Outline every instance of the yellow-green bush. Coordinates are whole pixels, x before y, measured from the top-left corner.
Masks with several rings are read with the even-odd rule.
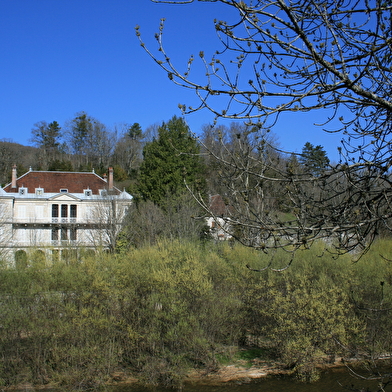
[[[234,346],[268,347],[275,357],[303,379],[314,379],[315,362],[321,358],[332,359],[335,355],[350,356],[360,353],[375,355],[391,350],[389,310],[392,303],[392,267],[387,258],[391,248],[391,241],[380,241],[357,263],[353,264],[349,257],[335,259],[319,244],[307,251],[298,252],[290,268],[280,273],[271,271],[253,272],[246,265],[258,270],[269,264],[272,256],[250,249],[225,243],[219,244],[162,241],[155,246],[135,249],[115,255],[99,254],[66,264],[59,262],[52,264],[37,262],[25,268],[10,269],[3,265],[0,269],[0,352],[0,382],[6,386],[28,381],[38,384],[53,382],[69,387],[83,389],[99,386],[109,380],[113,372],[121,370],[136,375],[147,383],[165,385],[179,385],[189,368],[200,367],[210,371],[218,366],[217,357],[231,353]],[[279,268],[290,262],[290,254],[278,251],[273,257],[273,266]]]

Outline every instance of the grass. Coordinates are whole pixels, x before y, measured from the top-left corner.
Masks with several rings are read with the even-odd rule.
[[[219,353],[215,356],[220,365],[225,366],[236,364],[246,367],[252,367],[255,360],[265,361],[266,360],[271,360],[272,356],[271,349],[267,348],[251,347],[253,348],[244,348],[230,352]]]

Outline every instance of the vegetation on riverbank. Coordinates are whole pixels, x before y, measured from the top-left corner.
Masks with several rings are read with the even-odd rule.
[[[60,262],[50,263],[38,259],[27,267],[16,270],[1,266],[0,271],[0,383],[2,387],[28,382],[36,385],[51,384],[77,389],[95,388],[110,381],[116,373],[132,376],[148,384],[171,386],[180,384],[190,369],[200,369],[207,373],[216,371],[223,362],[230,362],[244,346],[253,349],[244,353],[262,361],[273,360],[303,380],[314,380],[316,365],[321,359],[332,362],[337,357],[365,357],[369,360],[391,351],[391,321],[388,316],[392,301],[392,263],[379,255],[391,254],[392,241],[378,241],[370,252],[355,264],[343,257],[336,260],[320,246],[298,253],[292,267],[281,273],[271,271],[255,272],[246,268],[247,263],[257,269],[267,263],[271,256],[246,248],[227,244],[162,242],[157,245],[133,250],[122,255],[102,255],[65,264]],[[285,253],[275,255],[284,263]]]

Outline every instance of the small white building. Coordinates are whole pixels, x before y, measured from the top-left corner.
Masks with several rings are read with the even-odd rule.
[[[209,204],[209,212],[213,215],[206,219],[207,221],[207,225],[210,230],[210,234],[214,240],[222,241],[225,240],[229,240],[233,238],[231,232],[232,232],[232,228],[230,224],[230,207],[227,206],[223,199],[221,195],[215,195],[210,197]]]
[[[99,249],[111,249],[114,245],[115,239],[121,229],[126,210],[132,201],[132,195],[115,187],[113,183],[113,169],[109,168],[108,176],[103,178],[92,172],[29,171],[18,178],[15,165],[12,169],[12,181],[3,188],[0,187],[0,257],[8,261],[28,259],[34,251],[44,257],[63,258],[72,250],[73,254],[82,250],[95,251]]]

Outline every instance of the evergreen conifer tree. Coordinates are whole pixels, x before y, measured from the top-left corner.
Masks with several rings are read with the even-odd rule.
[[[323,147],[320,145],[315,146],[309,142],[306,142],[302,150],[302,153],[299,160],[303,167],[305,172],[311,174],[315,176],[320,176],[325,170],[329,164],[329,159]]]
[[[166,123],[163,123],[158,130],[158,137],[144,146],[143,153],[144,160],[141,165],[138,181],[138,188],[140,196],[144,200],[149,200],[164,208],[170,200],[176,199],[186,191],[185,182],[190,186],[199,190],[204,189],[203,168],[203,164],[199,154],[201,149],[196,140],[192,135],[189,128],[183,119],[175,116]]]

